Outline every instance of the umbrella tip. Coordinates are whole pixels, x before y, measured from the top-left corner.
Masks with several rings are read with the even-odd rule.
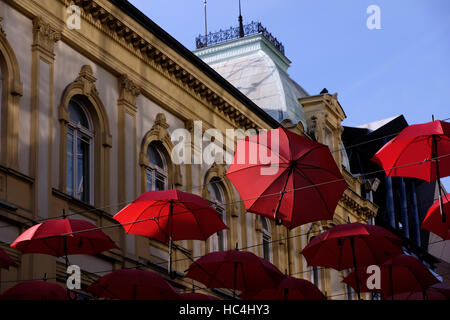
[[[432,121],[435,121],[434,114],[432,114]]]
[[[351,221],[350,216],[348,216],[347,219],[347,220],[350,225]]]
[[[235,246],[235,250],[238,251],[239,251],[238,242],[236,242]]]
[[[43,280],[45,283],[47,280],[47,273],[44,273]]]

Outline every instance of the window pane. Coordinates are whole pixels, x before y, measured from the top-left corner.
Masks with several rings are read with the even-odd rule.
[[[270,260],[269,243],[268,239],[265,237],[263,237],[263,258],[267,260]]]
[[[153,191],[153,176],[152,172],[153,171],[147,170],[146,175],[146,183],[147,181],[146,191]]]
[[[166,181],[165,177],[157,173],[156,176],[156,181],[155,190],[161,191],[166,189]]]
[[[89,129],[89,124],[86,116],[82,108],[75,101],[71,100],[69,103],[69,115],[70,121],[74,123],[79,124],[84,127]]]
[[[152,144],[151,144],[148,146],[147,155],[150,163],[160,168],[164,169],[163,159],[162,159],[160,154]]]
[[[89,201],[89,166],[89,144],[85,141],[81,139],[77,139],[77,175],[76,179],[77,183],[76,197],[81,200],[85,201]]]
[[[74,165],[73,152],[73,131],[69,129],[68,133],[67,150],[67,176],[66,189],[68,194],[73,196],[74,176],[74,168],[73,163]]]

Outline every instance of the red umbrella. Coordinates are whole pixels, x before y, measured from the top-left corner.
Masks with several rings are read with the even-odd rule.
[[[245,291],[259,290],[265,288],[277,288],[280,282],[284,279],[284,275],[272,264],[268,261],[257,256],[251,252],[234,250],[208,253],[192,264],[189,268],[186,277],[199,281],[209,288],[226,288],[233,289],[233,295],[236,296],[236,290]]]
[[[211,235],[219,231],[227,228],[218,214],[205,200],[196,195],[175,190],[170,190],[166,191],[154,191],[146,192],[115,215],[114,219],[122,223],[127,233],[142,235],[165,242],[169,242],[169,274],[172,275],[171,268],[171,261],[172,241],[183,240],[205,240]]]
[[[87,290],[97,296],[106,298],[124,300],[181,300],[180,296],[172,286],[160,276],[157,274],[152,272],[135,269],[123,269],[108,274],[102,277],[89,287]]]
[[[204,300],[203,301],[209,300],[213,301],[214,300],[220,300],[219,298],[212,296],[199,293],[191,292],[193,293],[182,293],[181,296],[183,300],[196,301]]]
[[[442,121],[434,121],[427,123],[408,126],[396,137],[390,141],[384,146],[373,156],[372,160],[381,166],[385,171],[387,176],[409,177],[421,179],[429,182],[438,180],[439,192],[441,196],[442,189],[440,179],[442,177],[450,176],[450,123]],[[443,221],[445,222],[445,212],[441,210]]]
[[[253,292],[245,292],[239,296],[245,300],[326,300],[326,298],[323,294],[315,285],[310,282],[306,280],[287,276],[279,285],[277,289],[263,289],[259,291]]]
[[[439,283],[439,281],[428,269],[425,265],[415,258],[404,254],[393,258],[380,265],[381,276],[380,283],[380,289],[371,290],[367,288],[366,283],[369,276],[364,268],[356,269],[357,277],[355,275],[355,270],[342,281],[354,288],[359,287],[362,292],[376,292],[395,297],[396,294],[408,292],[422,292],[432,285]],[[358,282],[354,281],[356,277]]]
[[[0,248],[0,268],[7,269],[9,269],[10,266],[14,266],[15,264],[15,263],[8,255],[4,250]]]
[[[368,225],[357,222],[358,223],[352,223],[337,225],[327,231],[316,236],[301,252],[307,261],[309,266],[317,266],[333,268],[339,271],[350,268],[354,268],[377,264],[378,265],[392,257],[402,254],[402,240],[382,227],[372,225]],[[357,287],[358,297],[359,291]]]
[[[238,141],[234,159],[226,175],[237,189],[248,211],[273,219],[279,224],[281,219],[282,224],[291,229],[310,222],[332,219],[337,204],[347,186],[332,156],[328,147],[296,134],[283,128],[275,130],[246,138]],[[261,153],[270,156],[270,162],[263,159]]]
[[[91,223],[85,220],[67,219],[53,219],[36,225],[28,229],[19,236],[11,245],[24,253],[34,253],[47,254],[58,257],[76,254],[86,254],[95,255],[101,252],[111,249],[118,248],[112,240],[104,233]]]
[[[428,287],[425,291],[421,292],[408,292],[397,294],[393,297],[386,297],[385,300],[443,300],[450,300],[450,287],[440,283]]]
[[[440,210],[440,199],[431,206],[422,224],[421,228],[432,232],[436,234],[445,240],[450,240],[450,219],[446,219],[445,223],[442,220]],[[449,212],[450,208],[450,203],[449,201],[450,197],[450,193],[443,196],[443,201],[442,203],[443,207],[443,211]]]
[[[1,300],[67,300],[67,295],[66,291],[63,287],[58,284],[44,281],[25,281],[20,283],[19,283],[4,292],[0,297]]]

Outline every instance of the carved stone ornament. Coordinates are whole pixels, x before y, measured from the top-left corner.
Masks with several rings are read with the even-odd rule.
[[[120,100],[124,100],[125,101],[131,105],[135,106],[136,104],[136,98],[140,95],[141,91],[141,90],[126,74],[122,74],[119,79],[120,93]]]
[[[48,52],[47,53],[53,54],[54,50],[54,45],[57,41],[61,40],[61,32],[56,30],[49,24],[43,21],[41,17],[36,17],[33,21],[33,34],[34,38],[33,45]]]

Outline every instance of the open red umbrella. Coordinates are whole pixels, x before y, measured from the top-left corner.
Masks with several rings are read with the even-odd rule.
[[[251,252],[234,250],[208,253],[190,265],[186,277],[201,282],[209,288],[224,288],[233,289],[233,295],[236,296],[236,290],[245,291],[251,291],[266,288],[277,288],[280,282],[284,279],[284,275],[272,264],[268,261],[257,256]]]
[[[99,279],[86,290],[100,297],[123,300],[180,300],[181,298],[174,288],[165,280],[162,277],[155,273],[147,271],[135,269],[123,269],[107,274]]]
[[[328,147],[296,134],[283,128],[279,128],[268,132],[246,138],[238,141],[234,159],[228,170],[226,175],[238,191],[248,211],[273,219],[279,224],[281,223],[290,229],[310,222],[332,219],[337,204],[347,186],[332,156]],[[266,159],[261,155],[268,155]]]
[[[447,286],[441,283],[433,285],[428,288],[424,291],[420,292],[407,292],[395,295],[394,298],[390,297],[385,297],[384,300],[450,300],[450,287]]]
[[[368,225],[357,222],[352,223],[337,225],[327,231],[316,236],[301,252],[307,261],[309,266],[317,266],[333,268],[339,271],[350,268],[362,267],[376,264],[376,266],[395,256],[402,254],[402,240],[382,227],[372,225]],[[358,287],[357,289],[358,297],[360,297]]]
[[[67,300],[67,294],[65,289],[61,285],[54,283],[43,281],[25,281],[17,284],[4,292],[0,297],[1,300]]]
[[[15,263],[8,255],[4,250],[0,248],[0,268],[7,269],[9,269],[10,266],[14,266],[15,264]]]
[[[245,292],[239,296],[245,300],[326,300],[326,298],[323,294],[315,285],[310,282],[306,280],[287,276],[279,285],[277,289],[263,289],[258,291],[250,292]]]
[[[183,300],[198,301],[205,301],[209,300],[211,301],[220,300],[219,298],[212,296],[204,294],[193,292],[191,293],[182,293],[181,296]]]
[[[85,254],[94,255],[107,250],[118,248],[112,240],[103,232],[90,222],[84,220],[70,219],[52,219],[31,227],[24,232],[10,245],[24,253],[32,253],[47,254],[58,257],[76,254]]]
[[[436,234],[445,240],[450,240],[450,219],[448,219],[444,222],[442,221],[440,209],[440,200],[437,200],[429,209],[421,227],[422,229],[430,231]],[[450,193],[443,196],[442,208],[444,212],[450,212]]]
[[[390,296],[392,300],[396,294],[408,292],[422,292],[427,290],[427,288],[435,284],[439,283],[439,280],[430,272],[426,266],[417,259],[411,256],[403,254],[388,260],[380,265],[381,276],[380,283],[380,289],[369,290],[366,285],[369,275],[364,268],[357,269],[344,278],[343,282],[354,288],[360,287],[361,292],[375,292]],[[358,277],[355,277],[355,273],[357,273]],[[358,282],[354,279],[356,278]]]
[[[145,193],[138,198],[115,215],[114,219],[120,222],[124,226],[126,233],[146,236],[164,242],[169,242],[169,274],[172,275],[172,265],[171,261],[172,245],[172,241],[183,240],[205,240],[214,233],[227,228],[218,214],[205,200],[196,195],[176,190],[169,190],[165,191],[150,191]]]
[[[387,176],[408,177],[421,179],[429,182],[437,180],[439,189],[440,196],[443,190],[439,179],[450,175],[450,123],[442,121],[433,121],[423,124],[411,125],[401,131],[399,135],[391,140],[385,145],[373,156],[372,160],[381,166],[385,171]],[[441,206],[442,219],[445,223],[445,214],[442,208],[442,199]]]

